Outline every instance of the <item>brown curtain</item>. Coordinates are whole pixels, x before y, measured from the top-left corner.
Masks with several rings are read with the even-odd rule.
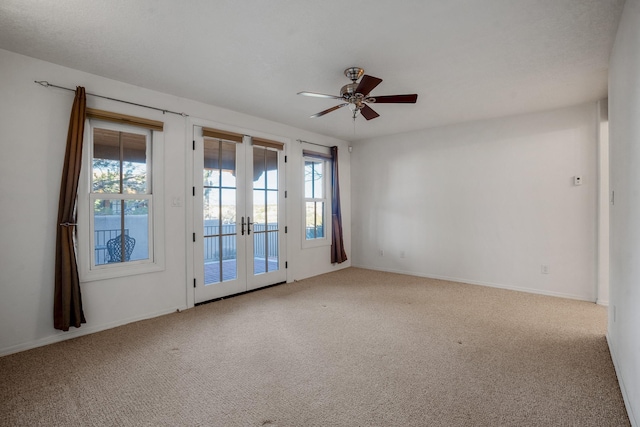
[[[338,165],[338,147],[336,146],[331,147],[332,167],[332,235],[331,258],[331,263],[341,263],[347,260],[347,256],[343,244],[343,236],[340,201],[340,200]]]
[[[76,235],[76,208],[77,192],[81,165],[84,125],[86,114],[86,96],[84,87],[77,87],[70,118],[66,150],[61,182],[57,226],[55,266],[54,317],[54,327],[67,332],[70,326],[79,327],[86,321],[83,313],[75,247]]]

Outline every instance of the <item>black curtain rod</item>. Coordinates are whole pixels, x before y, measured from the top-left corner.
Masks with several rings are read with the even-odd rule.
[[[169,113],[185,117],[189,116],[185,113],[172,111],[155,107],[123,100],[90,93],[87,92],[86,95],[92,96],[105,99],[123,103],[127,104],[160,111],[164,114],[165,113]],[[46,81],[35,81],[33,82],[45,87],[53,87],[74,92],[76,90],[52,84]]]
[[[331,148],[331,146],[328,146],[320,144],[307,141],[299,139],[296,140],[300,143],[304,143],[318,146],[326,148]]]

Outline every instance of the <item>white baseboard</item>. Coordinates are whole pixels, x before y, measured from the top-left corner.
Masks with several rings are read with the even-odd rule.
[[[400,270],[380,268],[376,266],[356,265],[351,264],[354,267],[368,269],[377,271],[381,271],[415,276],[461,283],[477,285],[524,292],[544,295],[564,298],[591,302],[595,302],[594,299],[579,295],[568,294],[559,292],[547,291],[537,289],[520,287],[493,283],[453,277],[434,275]]]
[[[636,419],[633,412],[624,383],[623,379],[619,371],[617,359],[615,351],[615,347],[612,343],[609,335],[607,332],[606,338],[616,374],[623,398],[623,399],[627,412],[632,427],[640,427],[640,425]]]
[[[178,310],[185,310],[187,306],[179,306],[130,318],[95,326],[85,324],[80,328],[70,330],[65,332],[53,330],[54,334],[49,336],[11,346],[6,348],[0,349],[0,356],[4,356],[59,342],[98,332],[138,321],[157,317],[175,312]]]

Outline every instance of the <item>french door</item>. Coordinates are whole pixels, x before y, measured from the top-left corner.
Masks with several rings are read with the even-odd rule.
[[[284,206],[284,154],[277,144],[270,144],[250,137],[194,126],[194,259],[195,303],[202,302],[286,281],[285,261]]]

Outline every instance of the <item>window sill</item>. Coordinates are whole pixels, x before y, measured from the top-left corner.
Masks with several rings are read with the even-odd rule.
[[[80,282],[89,282],[136,275],[162,271],[165,269],[164,265],[157,263],[144,263],[142,264],[137,264],[118,266],[107,266],[84,272],[80,274]]]
[[[303,240],[302,243],[302,249],[307,249],[319,247],[330,246],[331,244],[330,240],[327,238],[323,238],[321,239]]]

